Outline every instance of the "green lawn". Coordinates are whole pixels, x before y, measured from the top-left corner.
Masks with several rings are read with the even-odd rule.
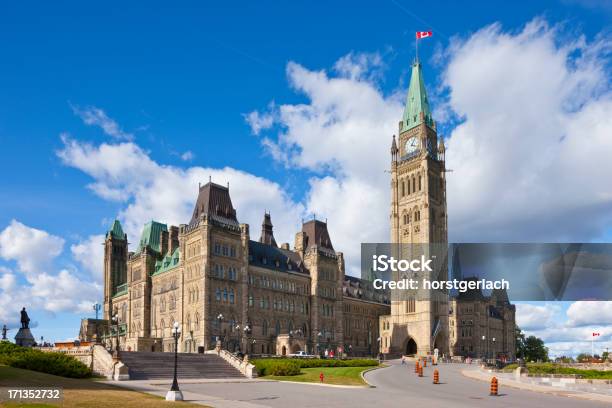
[[[527,363],[527,369],[530,374],[559,374],[570,375],[574,374],[582,376],[585,379],[612,379],[612,371],[587,370],[567,367],[552,363]],[[512,364],[505,367],[503,371],[512,371],[517,368],[517,364]]]
[[[159,397],[125,389],[97,382],[90,379],[74,379],[61,377],[48,374],[0,365],[0,387],[49,387],[58,386],[64,388],[64,399],[62,407],[94,408],[99,407],[134,408],[149,407],[153,408],[186,406],[186,403],[176,402],[167,402]],[[58,405],[35,404],[0,403],[0,407],[25,407],[29,408],[40,407],[57,407]]]
[[[362,379],[360,375],[363,371],[373,368],[371,367],[321,367],[317,368],[301,368],[301,374],[294,376],[264,376],[263,379],[272,379],[282,381],[315,382],[319,384],[320,380],[319,376],[321,372],[324,374],[324,383],[339,385],[367,385]]]

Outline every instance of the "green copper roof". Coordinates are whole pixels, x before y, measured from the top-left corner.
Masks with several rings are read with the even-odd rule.
[[[126,236],[122,229],[122,228],[121,224],[119,220],[114,220],[114,221],[111,227],[107,233],[107,236],[120,240],[125,240]]]
[[[155,221],[151,221],[144,226],[141,236],[138,248],[136,253],[140,253],[142,249],[148,246],[157,252],[161,252],[160,243],[160,235],[162,231],[168,231],[167,225]]]
[[[151,275],[156,275],[167,271],[173,269],[179,265],[180,259],[180,253],[179,248],[176,248],[172,254],[168,254],[161,260],[156,261],[155,265],[155,269]]]
[[[433,120],[430,108],[423,77],[421,64],[417,62],[413,64],[411,77],[405,108],[402,120],[403,126],[402,131],[408,130],[422,123],[421,112],[425,122],[428,126],[433,127]]]

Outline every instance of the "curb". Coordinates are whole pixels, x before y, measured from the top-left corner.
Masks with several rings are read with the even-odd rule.
[[[299,381],[290,381],[273,379],[269,379],[269,380],[261,378],[259,382],[278,382],[295,384],[315,386],[324,387],[342,388],[353,389],[359,389],[368,388],[370,385],[350,385],[330,384],[313,382]]]
[[[365,374],[367,373],[375,370],[389,367],[389,366],[383,363],[378,366],[369,368],[361,372],[360,375],[361,379],[366,383],[369,388],[376,388],[376,386],[368,382],[365,378]]]
[[[500,384],[512,388],[529,391],[543,393],[557,396],[561,396],[571,398],[576,398],[586,400],[612,403],[612,396],[602,394],[598,394],[579,391],[567,390],[553,390],[546,386],[531,384],[524,384],[515,380],[507,379],[499,379]],[[479,371],[467,370],[461,370],[461,374],[465,377],[485,382],[490,382],[489,378],[484,378],[485,373]]]

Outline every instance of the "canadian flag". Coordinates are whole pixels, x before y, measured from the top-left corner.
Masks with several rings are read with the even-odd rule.
[[[432,31],[418,31],[420,32],[416,32],[416,39],[420,39],[430,37],[432,36]]]
[[[592,335],[593,337],[600,336],[600,333],[597,332],[593,332]]]

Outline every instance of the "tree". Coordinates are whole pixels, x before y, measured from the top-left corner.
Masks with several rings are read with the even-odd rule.
[[[516,356],[521,358],[525,358],[525,336],[519,326],[515,327],[516,349]]]
[[[592,357],[591,354],[585,353],[582,353],[578,354],[577,358],[576,358],[578,362],[587,362],[591,361]]]
[[[528,336],[524,341],[524,356],[527,361],[548,361],[548,348],[544,346],[544,341],[541,339],[534,336]]]
[[[602,353],[602,360],[606,361],[609,357],[609,353],[610,352],[606,351]]]

